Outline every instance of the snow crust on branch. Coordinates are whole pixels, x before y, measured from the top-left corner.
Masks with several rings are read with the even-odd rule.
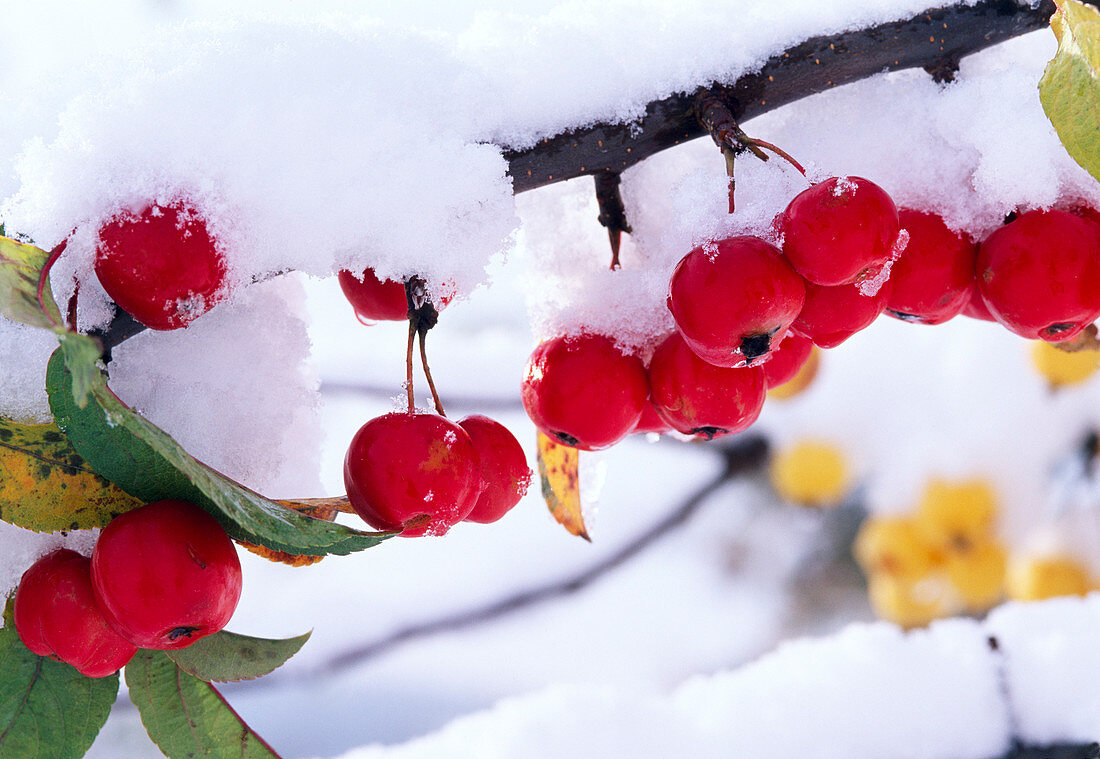
[[[1092,674],[1100,663],[1093,632],[1100,621],[1100,595],[1082,599],[1058,599],[1040,603],[1007,605],[994,611],[986,621],[950,620],[933,624],[928,630],[905,633],[886,623],[850,626],[830,637],[784,643],[774,652],[740,669],[695,678],[666,693],[597,686],[557,686],[499,703],[492,709],[460,719],[424,738],[393,746],[372,746],[345,753],[342,759],[409,759],[484,756],[498,759],[614,755],[644,758],[753,756],[780,759],[979,759],[1008,754],[1015,739],[1027,744],[1090,742],[1100,733],[1100,688]]]

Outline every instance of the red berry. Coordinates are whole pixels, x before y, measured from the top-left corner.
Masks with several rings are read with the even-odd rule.
[[[762,367],[767,388],[772,388],[784,384],[795,376],[808,359],[813,349],[813,343],[808,337],[789,333],[773,352],[771,357]]]
[[[656,409],[651,400],[644,406],[642,414],[634,428],[631,434],[646,434],[650,433],[661,434],[669,432],[672,428],[659,414]]]
[[[372,268],[367,268],[359,278],[347,270],[341,270],[338,274],[339,283],[344,294],[353,307],[359,319],[367,323],[378,321],[405,321],[408,317],[408,311],[405,287],[403,282],[379,279]]]
[[[1100,315],[1100,240],[1096,224],[1068,212],[1053,209],[1029,211],[993,232],[980,246],[976,267],[978,286],[985,304],[996,320],[1013,332],[1027,338],[1058,342],[1073,338]]]
[[[468,515],[476,504],[482,483],[477,450],[469,435],[463,428],[442,416],[434,414],[389,413],[370,420],[357,431],[350,444],[344,461],[344,482],[351,505],[363,520],[376,529],[401,532],[402,536],[442,535]],[[410,520],[418,521],[406,527]]]
[[[802,311],[792,326],[793,333],[809,338],[820,348],[832,348],[838,346],[854,334],[870,325],[885,308],[890,290],[889,280],[873,295],[864,295],[857,283],[832,287],[826,287],[808,284],[806,302]]]
[[[521,445],[512,433],[500,423],[482,415],[470,415],[458,423],[469,435],[478,454],[482,483],[482,490],[472,511],[466,516],[464,521],[483,523],[495,522],[515,506],[527,492],[532,474]]]
[[[890,196],[876,184],[860,177],[833,177],[812,186],[795,197],[783,213],[781,223],[783,253],[797,272],[810,282],[823,286],[836,286],[875,276],[875,272],[890,261],[899,230],[898,212]]]
[[[91,557],[91,577],[96,599],[115,630],[139,647],[151,649],[179,649],[224,628],[234,612],[241,593],[241,568],[234,544],[214,518],[198,506],[178,499],[154,502],[115,518],[101,533]]]
[[[899,319],[933,325],[944,322],[962,312],[968,303],[973,282],[977,245],[963,234],[950,230],[939,215],[907,209],[900,209],[899,216],[901,227],[909,233],[906,247],[892,267],[890,275],[891,291],[887,304],[887,313]]]
[[[800,309],[804,298],[804,283],[775,247],[755,236],[740,236],[709,243],[691,250],[677,265],[671,278],[667,304],[685,341],[701,358],[714,365],[728,367],[741,366],[755,362],[768,354],[773,344],[781,340]]]
[[[122,637],[111,627],[95,600],[90,571],[90,559],[68,549],[59,549],[35,562],[22,576],[15,599],[14,616],[16,631],[28,649],[41,656],[49,656],[71,665],[87,677],[103,677],[116,672],[129,661],[136,651],[136,646]]]
[[[99,230],[94,269],[106,293],[123,309],[145,326],[159,331],[183,328],[223,299],[226,268],[224,258],[209,233],[205,221],[193,207],[181,201],[168,206],[148,205],[140,213],[124,212],[102,226]]]
[[[971,285],[969,292],[967,303],[962,313],[966,316],[971,318],[993,322],[996,321],[995,317],[991,314],[982,297],[975,280]]]
[[[653,403],[662,417],[677,431],[710,439],[744,430],[758,418],[764,402],[766,389],[763,369],[759,366],[732,368],[711,365],[697,356],[678,333],[672,333],[654,352],[649,369]]]
[[[540,431],[559,442],[583,450],[596,450],[606,448],[619,441],[634,429],[646,404],[649,390],[645,367],[637,357],[624,354],[604,335],[586,333],[576,336],[559,336],[540,344],[533,352],[527,364],[521,390],[522,401],[529,417]]]

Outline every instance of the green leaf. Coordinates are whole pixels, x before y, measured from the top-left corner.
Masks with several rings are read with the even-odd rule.
[[[0,314],[12,320],[33,326],[51,328],[62,323],[61,315],[50,294],[44,298],[45,311],[37,299],[37,289],[41,271],[49,257],[48,253],[34,246],[6,237],[0,237]],[[47,282],[46,294],[51,293]]]
[[[184,671],[202,680],[223,682],[253,679],[267,674],[275,670],[297,653],[309,638],[311,633],[288,639],[279,640],[250,637],[222,630],[217,633],[202,638],[186,648],[167,651],[167,655]]]
[[[394,532],[363,532],[335,523],[308,517],[255,493],[193,458],[170,436],[121,402],[109,389],[101,373],[96,373],[91,381],[89,401],[82,409],[74,400],[73,379],[60,350],[52,355],[47,368],[46,384],[50,405],[58,426],[94,470],[145,503],[170,498],[189,501],[202,507],[216,517],[233,538],[289,553],[313,555],[345,554],[371,547],[393,536]]]
[[[80,409],[85,408],[92,385],[103,377],[99,366],[101,355],[101,347],[95,340],[82,334],[60,330],[56,330],[67,369],[72,376],[72,393],[74,401]]]
[[[119,684],[118,673],[101,679],[82,676],[74,667],[31,653],[17,636],[11,616],[12,598],[4,612],[5,626],[0,631],[0,756],[22,759],[77,759],[86,753],[106,720],[117,695]]]
[[[1074,0],[1056,0],[1058,9],[1051,19],[1051,28],[1058,40],[1058,51],[1047,67],[1039,84],[1041,103],[1068,153],[1095,178],[1100,179],[1100,78],[1096,75],[1100,65],[1100,15],[1095,8]]]
[[[149,736],[169,759],[278,759],[278,755],[242,720],[212,685],[181,670],[163,651],[139,650],[125,669],[130,699],[136,705]]]
[[[140,501],[94,472],[54,424],[27,425],[0,418],[0,519],[23,528],[41,532],[52,532],[103,527],[120,514],[142,505]]]

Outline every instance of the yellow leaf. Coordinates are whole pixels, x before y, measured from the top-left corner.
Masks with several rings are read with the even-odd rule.
[[[346,496],[329,498],[279,500],[275,502],[308,516],[330,522],[334,521],[338,513],[355,513]],[[297,567],[308,566],[319,562],[325,556],[295,554],[273,549],[243,541],[237,541],[245,549],[270,561]]]
[[[103,527],[120,514],[142,505],[140,501],[93,472],[54,424],[31,425],[0,419],[0,519],[24,528],[40,532],[50,532]]]
[[[572,534],[590,541],[583,519],[579,486],[579,450],[559,443],[539,432],[537,436],[538,464],[544,498],[553,517]]]
[[[38,302],[37,291],[41,271],[49,257],[48,253],[34,246],[6,237],[0,237],[0,313],[10,319],[33,326],[51,328],[61,323],[61,316],[47,286],[43,303]]]

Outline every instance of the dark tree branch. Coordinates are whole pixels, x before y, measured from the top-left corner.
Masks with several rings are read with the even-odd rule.
[[[770,58],[757,72],[744,75],[736,81],[674,95],[648,104],[642,121],[628,124],[597,124],[544,139],[531,148],[506,152],[515,193],[584,175],[610,171],[618,173],[658,152],[706,134],[692,107],[699,95],[709,90],[722,90],[725,100],[732,104],[735,120],[742,122],[799,99],[885,71],[918,67],[933,71],[939,80],[945,80],[961,58],[1008,39],[1047,26],[1055,5],[1047,0],[1034,7],[1011,0],[985,0],[974,5],[931,9],[910,19],[828,36],[815,37]]]
[[[620,190],[621,175],[615,172],[600,172],[595,175],[595,188],[599,211],[598,220],[608,231],[612,257],[610,268],[614,270],[620,268],[619,256],[622,233],[631,233],[631,228],[626,219],[625,207]]]

